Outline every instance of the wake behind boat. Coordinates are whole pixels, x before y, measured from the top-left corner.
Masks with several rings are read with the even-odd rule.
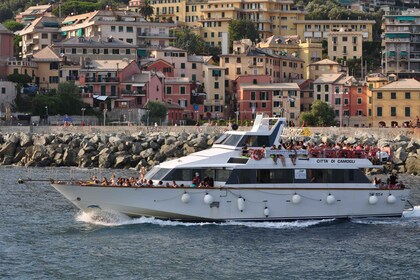
[[[281,135],[286,122],[284,118],[270,118],[258,114],[250,131],[228,131],[219,138],[210,149],[194,153],[184,157],[164,162],[152,169],[139,180],[131,180],[101,184],[97,181],[52,182],[52,186],[83,211],[92,208],[119,212],[133,217],[146,216],[164,219],[192,221],[253,221],[372,217],[401,217],[410,192],[407,188],[393,179],[386,183],[375,182],[374,186],[363,172],[367,168],[378,168],[384,154],[372,147],[352,150],[344,147],[338,148],[283,144]]]

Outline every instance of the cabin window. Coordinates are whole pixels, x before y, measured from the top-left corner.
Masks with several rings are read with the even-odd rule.
[[[258,170],[244,169],[233,170],[232,175],[227,182],[229,184],[253,184],[258,183],[262,184],[285,183],[304,183],[308,184],[315,183],[367,183],[370,181],[361,170],[355,169],[299,169],[262,169]]]

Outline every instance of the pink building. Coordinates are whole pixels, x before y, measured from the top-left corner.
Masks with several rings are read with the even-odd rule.
[[[271,116],[272,110],[272,95],[271,91],[267,91],[265,86],[270,83],[271,79],[269,75],[248,75],[246,76],[240,76],[236,79],[236,83],[237,93],[236,91],[237,108],[239,112],[239,118],[242,120],[253,120],[257,112],[260,113],[266,113]]]
[[[14,36],[12,32],[7,29],[0,23],[0,47],[1,45],[0,52],[0,79],[5,79],[7,75],[7,65],[8,59],[13,57],[13,40]]]

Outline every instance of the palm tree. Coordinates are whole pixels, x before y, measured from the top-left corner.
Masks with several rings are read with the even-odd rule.
[[[140,9],[139,13],[147,20],[149,18],[154,14],[154,7],[150,5],[150,1],[148,0],[144,0],[144,2]]]

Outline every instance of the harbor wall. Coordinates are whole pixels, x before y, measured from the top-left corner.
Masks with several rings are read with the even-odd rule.
[[[155,127],[135,126],[46,126],[5,126],[0,128],[0,165],[10,165],[31,167],[56,166],[73,166],[87,168],[132,168],[139,169],[143,166],[151,167],[167,160],[177,158],[209,148],[214,142],[227,128],[216,126],[159,126]],[[397,128],[392,129],[386,128],[314,128],[288,128],[284,130],[283,138],[286,142],[290,139],[309,141],[314,145],[337,142],[354,145],[360,144],[372,146],[387,147],[394,151],[392,161],[388,166],[388,170],[395,169],[401,173],[420,174],[420,146],[419,129]],[[242,127],[238,129],[248,130]]]

